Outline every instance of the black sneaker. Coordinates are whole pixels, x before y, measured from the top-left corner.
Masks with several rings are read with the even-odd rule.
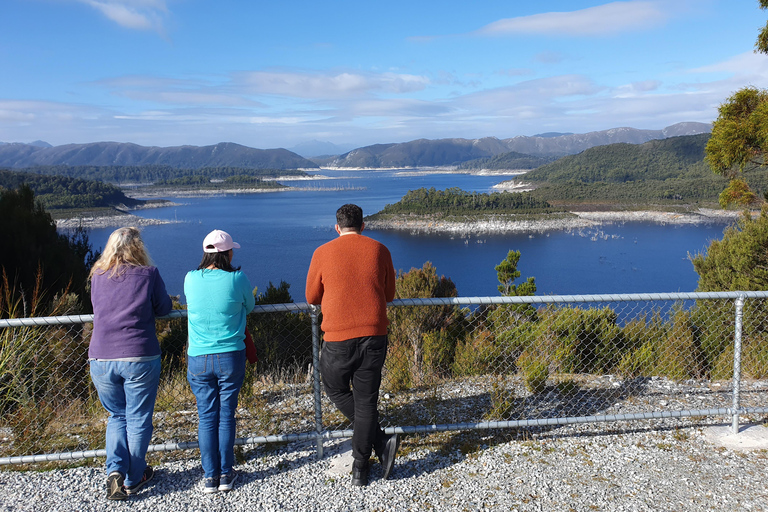
[[[238,475],[233,469],[230,473],[225,474],[221,475],[218,490],[224,492],[232,490]]]
[[[217,493],[219,489],[220,477],[212,477],[208,478],[205,478],[203,484],[204,484],[203,491],[204,494],[210,494]]]
[[[125,490],[128,495],[132,495],[137,493],[149,482],[153,479],[154,475],[154,471],[151,466],[147,466],[144,471],[141,480],[137,483],[131,486],[126,487]]]
[[[114,471],[108,475],[106,485],[107,489],[106,496],[107,500],[126,500],[127,496],[124,485],[124,478],[121,473]]]
[[[360,462],[356,461],[353,463],[352,474],[352,486],[367,486],[369,477],[369,466],[367,461]]]
[[[395,433],[388,437],[379,456],[383,471],[382,476],[383,479],[388,479],[391,473],[399,446],[400,442],[399,434]]]

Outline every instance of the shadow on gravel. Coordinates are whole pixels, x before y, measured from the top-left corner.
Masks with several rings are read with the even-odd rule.
[[[502,429],[475,430],[468,428],[481,418],[485,421],[500,421],[586,417],[631,412],[624,404],[640,397],[656,402],[671,395],[649,388],[652,378],[641,377],[611,382],[599,387],[571,386],[548,386],[539,392],[519,397],[514,390],[500,390],[457,398],[442,399],[431,396],[388,410],[387,419],[390,425],[460,424],[467,423],[467,430],[405,435],[403,450],[417,450],[427,447],[428,451],[423,458],[412,460],[396,466],[391,478],[402,479],[439,470],[462,461],[472,454],[509,441],[526,441],[535,437],[591,436],[666,430],[674,431],[677,426],[627,427],[629,420],[609,423],[592,423],[596,428],[590,433],[583,426],[590,423],[580,423],[582,427],[578,432],[562,430],[570,425],[553,425],[531,426]],[[692,424],[709,424],[719,419],[711,418],[686,418]],[[720,395],[722,391],[696,390],[701,395]],[[656,407],[643,406],[645,411],[663,410],[663,403]],[[621,404],[619,412],[614,409]]]

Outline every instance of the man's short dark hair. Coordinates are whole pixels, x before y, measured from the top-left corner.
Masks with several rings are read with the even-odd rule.
[[[363,222],[363,213],[362,208],[354,204],[345,204],[338,209],[336,213],[336,218],[339,228],[353,228],[358,231],[361,230]]]

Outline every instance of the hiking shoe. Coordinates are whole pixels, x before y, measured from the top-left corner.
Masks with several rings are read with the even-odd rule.
[[[154,475],[154,471],[151,466],[147,466],[144,471],[141,480],[137,483],[131,486],[125,487],[125,490],[128,495],[132,495],[137,493],[149,482],[153,479]]]
[[[393,468],[396,455],[400,442],[399,434],[395,433],[388,437],[379,456],[383,471],[382,476],[383,479],[388,479]]]
[[[220,476],[220,482],[218,488],[219,491],[231,491],[236,480],[238,475],[233,469],[230,473],[224,474]]]
[[[122,474],[116,471],[114,471],[108,475],[106,485],[107,489],[106,496],[107,500],[126,500],[127,496],[124,485],[124,478]]]
[[[204,478],[204,484],[203,493],[208,494],[212,494],[218,492],[220,479],[219,477],[212,477],[210,478]]]

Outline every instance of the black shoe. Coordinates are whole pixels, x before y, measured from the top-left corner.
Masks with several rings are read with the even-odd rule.
[[[399,435],[396,432],[388,437],[381,452],[380,452],[379,457],[383,472],[382,477],[384,479],[388,479],[393,468],[400,441]]]
[[[138,493],[154,476],[154,471],[151,466],[147,466],[144,471],[141,480],[137,483],[131,486],[125,488],[125,490],[128,495],[132,495]]]
[[[352,486],[367,486],[369,478],[369,466],[367,460],[362,467],[358,467],[358,463],[356,460],[353,464],[352,473]]]
[[[106,498],[109,500],[126,500],[127,496],[124,485],[124,478],[122,474],[116,471],[114,471],[108,475],[106,486],[107,487]]]

